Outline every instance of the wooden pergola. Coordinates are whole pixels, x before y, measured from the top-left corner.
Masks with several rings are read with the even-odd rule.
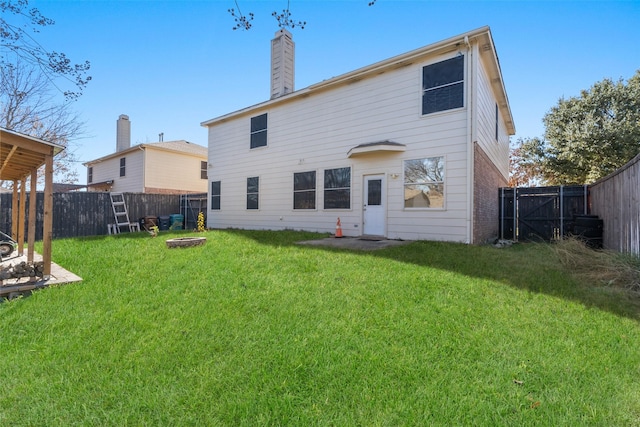
[[[34,257],[34,247],[36,232],[36,201],[38,174],[38,169],[44,165],[44,201],[43,224],[43,250],[42,257],[44,266],[43,273],[43,279],[48,280],[51,274],[51,263],[53,188],[53,157],[65,147],[6,129],[0,127],[0,181],[6,180],[13,181],[12,214],[12,236],[18,243],[18,253],[23,256],[24,250],[25,217],[28,219],[27,254],[27,262],[33,263]],[[30,178],[29,203],[29,211],[26,217],[26,183]]]

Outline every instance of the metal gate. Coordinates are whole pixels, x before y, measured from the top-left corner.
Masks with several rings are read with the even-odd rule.
[[[184,216],[185,225],[185,229],[195,229],[197,226],[198,213],[203,213],[204,217],[204,222],[206,225],[207,207],[207,193],[199,193],[197,194],[186,194],[180,196],[180,206],[181,212]]]
[[[588,215],[588,186],[583,186],[563,186],[528,188],[501,188],[499,193],[500,205],[500,238],[518,241],[548,241],[557,240],[571,233],[573,229],[574,218],[578,215]]]

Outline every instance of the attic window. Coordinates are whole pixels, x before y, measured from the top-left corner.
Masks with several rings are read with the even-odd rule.
[[[251,149],[261,147],[267,145],[267,113],[251,118],[251,128],[250,147]]]
[[[450,59],[423,67],[423,80],[422,115],[459,108],[464,107],[464,56],[460,55]]]

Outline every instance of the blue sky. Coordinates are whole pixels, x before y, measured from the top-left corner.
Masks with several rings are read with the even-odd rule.
[[[183,139],[202,145],[208,144],[206,131],[200,122],[267,100],[270,88],[270,42],[278,28],[271,12],[286,9],[287,0],[238,1],[241,12],[256,14],[250,31],[233,31],[234,20],[226,9],[237,8],[234,0],[166,1],[144,0],[31,0],[29,4],[56,21],[56,25],[42,30],[37,39],[46,49],[65,52],[75,62],[90,60],[92,81],[74,108],[85,123],[86,135],[73,143],[81,182],[86,182],[86,173],[80,163],[115,152],[116,142],[116,120],[120,114],[127,114],[131,121],[132,144],[158,141],[161,131],[165,141]],[[513,138],[543,136],[542,116],[562,97],[578,96],[580,91],[605,78],[628,79],[640,68],[640,1],[425,1],[379,0],[374,6],[368,7],[368,0],[290,0],[292,19],[307,21],[306,28],[292,30],[296,48],[296,90],[323,80],[426,45],[487,25],[491,27],[517,131]]]

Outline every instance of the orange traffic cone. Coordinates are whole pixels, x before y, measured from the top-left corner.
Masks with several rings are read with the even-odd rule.
[[[338,238],[344,237],[343,236],[342,231],[340,218],[338,218],[337,221],[335,237]]]

